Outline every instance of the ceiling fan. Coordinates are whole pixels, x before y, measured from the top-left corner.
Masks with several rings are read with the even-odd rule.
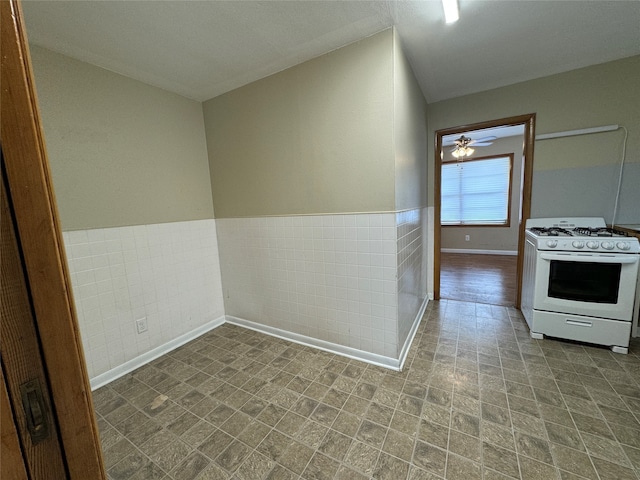
[[[471,155],[474,151],[471,145],[478,147],[479,146],[490,146],[497,137],[495,136],[488,136],[476,139],[474,139],[462,135],[451,143],[447,144],[456,146],[451,150],[452,154],[455,158],[462,159]]]

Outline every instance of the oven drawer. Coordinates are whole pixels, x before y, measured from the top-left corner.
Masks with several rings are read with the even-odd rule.
[[[531,332],[559,338],[579,341],[608,346],[617,346],[628,347],[631,329],[631,322],[595,318],[577,315],[570,315],[551,312],[534,311]]]

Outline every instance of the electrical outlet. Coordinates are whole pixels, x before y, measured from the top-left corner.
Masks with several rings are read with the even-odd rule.
[[[465,241],[470,241],[470,235],[465,235]]]
[[[136,323],[137,333],[140,334],[147,331],[148,329],[147,319],[148,318],[144,317],[143,318],[136,320]]]

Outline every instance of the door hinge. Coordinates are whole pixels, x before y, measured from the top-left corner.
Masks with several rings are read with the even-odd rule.
[[[34,445],[47,438],[49,434],[49,417],[46,404],[44,400],[39,380],[35,379],[25,383],[20,386],[23,407],[26,419],[27,427]]]

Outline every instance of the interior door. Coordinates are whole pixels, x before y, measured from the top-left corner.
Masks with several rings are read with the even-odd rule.
[[[0,477],[10,479],[106,479],[88,379],[75,312],[37,104],[34,88],[29,54],[19,0],[0,1],[1,44],[1,116],[2,183],[0,220],[1,226],[1,323],[0,352],[2,379],[0,390],[2,405],[2,459]]]
[[[0,368],[0,438],[1,442],[0,447],[0,474],[1,478],[9,478],[15,480],[27,480],[28,478],[22,454],[22,450],[18,440],[18,435],[14,417],[13,417],[4,376]]]
[[[26,460],[26,469],[29,473],[29,478],[65,478],[66,473],[58,439],[58,429],[51,415],[51,398],[47,383],[47,377],[44,368],[25,275],[22,267],[21,254],[14,226],[14,216],[9,203],[3,177],[1,192],[0,226],[1,247],[0,251],[2,280],[0,286],[0,299],[1,325],[0,338],[3,378],[3,386],[6,390],[8,403],[11,407],[6,418],[13,423],[19,440],[20,453]],[[1,477],[5,478],[3,461]]]

